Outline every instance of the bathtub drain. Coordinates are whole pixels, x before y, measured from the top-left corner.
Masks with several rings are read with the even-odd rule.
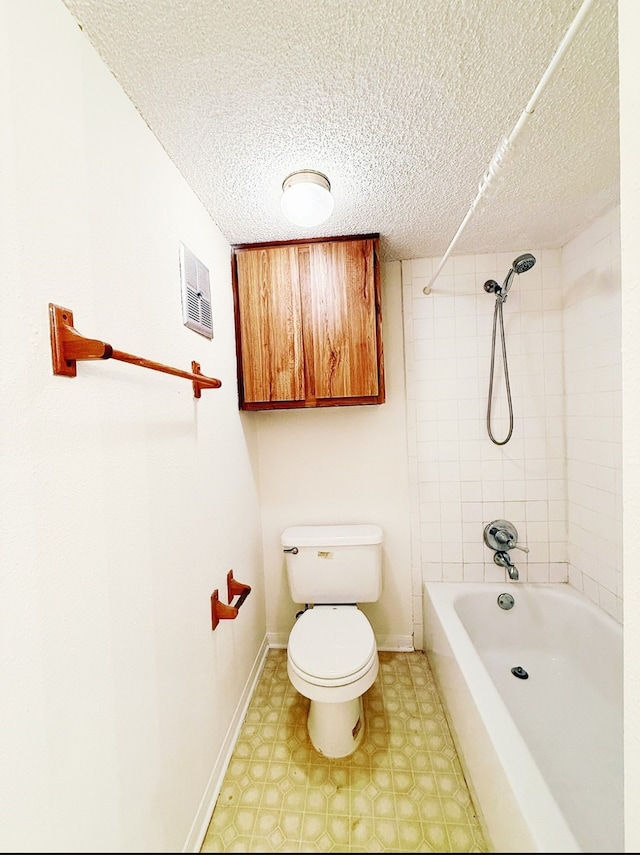
[[[497,602],[500,607],[505,610],[511,609],[514,605],[514,598],[511,594],[507,593],[502,593],[497,597]]]
[[[529,676],[526,670],[520,666],[516,666],[511,669],[511,673],[515,676],[520,679],[528,679]]]

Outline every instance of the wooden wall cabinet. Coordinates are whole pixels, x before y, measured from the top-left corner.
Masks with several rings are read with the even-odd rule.
[[[236,245],[231,249],[240,409],[251,410],[378,404],[385,401],[382,336],[379,255],[379,238],[378,234],[302,241]]]

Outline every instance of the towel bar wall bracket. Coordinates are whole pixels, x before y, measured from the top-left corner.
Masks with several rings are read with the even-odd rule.
[[[201,398],[201,389],[218,388],[222,385],[220,380],[201,374],[199,363],[193,360],[191,373],[114,349],[110,344],[99,340],[86,338],[76,331],[73,326],[73,312],[50,302],[49,309],[50,331],[53,373],[61,376],[75,377],[77,373],[76,362],[80,360],[114,359],[191,380],[195,398]]]
[[[238,615],[239,610],[242,605],[251,591],[251,587],[234,579],[232,569],[227,572],[227,597],[229,605],[222,603],[219,599],[219,592],[217,588],[211,596],[211,613],[212,631],[215,630],[220,620],[235,619]],[[239,596],[234,606],[230,605],[235,596]]]

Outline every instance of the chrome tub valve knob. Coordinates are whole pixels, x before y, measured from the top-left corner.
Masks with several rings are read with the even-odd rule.
[[[518,545],[518,534],[517,530],[513,524],[505,520],[495,520],[485,526],[484,533],[484,541],[486,545],[492,549],[503,551],[516,548],[524,552],[530,552],[527,547]]]

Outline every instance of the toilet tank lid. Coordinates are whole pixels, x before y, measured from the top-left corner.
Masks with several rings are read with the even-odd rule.
[[[383,533],[381,526],[374,524],[335,524],[333,525],[313,525],[291,526],[284,530],[281,537],[281,544],[286,547],[301,546],[322,546],[361,545],[378,544],[382,543]]]

